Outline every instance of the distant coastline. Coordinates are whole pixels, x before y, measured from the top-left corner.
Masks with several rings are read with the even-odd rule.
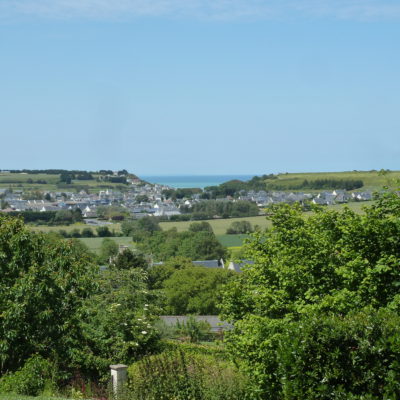
[[[241,180],[245,181],[251,179],[254,175],[187,175],[177,176],[179,175],[163,176],[140,176],[140,178],[148,182],[161,184],[176,188],[202,188],[209,186],[214,186],[235,179]]]

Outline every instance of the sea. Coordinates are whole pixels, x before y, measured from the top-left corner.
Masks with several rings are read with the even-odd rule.
[[[200,188],[202,189],[208,186],[216,186],[222,183],[232,180],[239,180],[246,181],[251,179],[254,175],[186,175],[178,176],[180,175],[172,176],[140,176],[140,178],[146,181],[151,183],[155,183],[165,185],[175,188]]]

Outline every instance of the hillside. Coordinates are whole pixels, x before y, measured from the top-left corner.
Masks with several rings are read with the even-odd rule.
[[[356,190],[378,190],[385,186],[391,186],[400,181],[400,171],[387,171],[383,172],[379,171],[347,171],[343,172],[328,172],[306,173],[283,173],[275,175],[276,179],[268,179],[264,181],[267,184],[278,184],[282,186],[282,190],[291,190],[306,180],[310,182],[318,180],[353,180],[351,181],[360,180],[363,182],[363,186]]]

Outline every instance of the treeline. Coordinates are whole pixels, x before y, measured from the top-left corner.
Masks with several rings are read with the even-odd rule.
[[[114,237],[121,236],[121,234],[114,231],[116,230],[111,230],[106,226],[99,226],[94,230],[88,227],[81,229],[76,228],[70,231],[69,232],[61,228],[58,232],[59,235],[65,238],[85,238],[104,237],[102,238],[110,237]]]
[[[81,209],[76,209],[74,210],[45,211],[42,212],[26,210],[28,211],[14,211],[7,213],[11,216],[22,217],[25,223],[29,223],[51,225],[67,225],[83,221]]]
[[[199,188],[180,188],[178,189],[167,189],[162,191],[162,195],[167,199],[171,199],[174,200],[179,199],[188,198],[195,194],[201,194],[202,190]]]
[[[348,179],[320,179],[308,181],[306,178],[303,182],[299,183],[286,184],[284,183],[268,183],[266,186],[267,190],[301,190],[305,189],[316,190],[332,190],[336,189],[347,190],[353,190],[358,189],[364,186],[364,182],[362,180]]]
[[[253,190],[258,191],[266,189],[266,180],[273,180],[277,179],[277,176],[273,174],[265,174],[261,176],[255,176],[251,179],[249,181],[233,180],[225,182],[217,186],[212,186],[204,188],[205,194],[201,197],[214,199],[220,197],[232,196],[233,197],[238,195],[240,191],[248,191]]]
[[[235,217],[242,217],[255,216],[259,215],[259,208],[255,203],[248,201],[240,201],[234,202],[210,200],[208,201],[203,201],[195,204],[190,208],[186,206],[181,206],[181,211],[184,213],[190,213],[193,220],[210,219],[215,218],[215,216],[224,218]]]
[[[64,173],[77,175],[88,174],[93,174],[97,172],[90,172],[82,170],[75,170],[53,169],[46,169],[42,170],[30,169],[23,169],[21,170],[2,170],[3,172],[6,171],[12,173],[16,173],[37,174],[44,174],[55,175],[59,175]]]

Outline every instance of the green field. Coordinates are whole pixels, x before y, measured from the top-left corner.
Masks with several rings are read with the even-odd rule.
[[[250,235],[242,234],[232,234],[228,235],[226,234],[224,235],[218,235],[216,236],[218,240],[223,246],[228,247],[241,247],[243,244],[244,239],[248,238],[249,236]]]
[[[8,173],[0,172],[0,188],[11,188],[16,190],[33,191],[37,190],[42,191],[60,191],[58,192],[68,191],[75,192],[83,189],[87,190],[88,189],[92,192],[99,192],[99,191],[107,188],[114,189],[127,189],[129,186],[120,183],[116,183],[97,181],[96,179],[90,180],[73,180],[71,184],[59,183],[60,175],[54,174],[42,174]],[[39,180],[46,181],[46,184],[40,184],[35,182]],[[33,181],[33,183],[28,183],[29,179]],[[95,179],[98,175],[93,175]]]
[[[206,220],[211,226],[216,236],[226,236],[226,232],[227,228],[235,221],[242,221],[244,220],[250,222],[253,226],[258,225],[262,229],[271,227],[271,221],[267,220],[266,216],[258,216],[254,217],[233,218],[227,219],[220,219]],[[329,209],[339,210],[346,206],[358,213],[362,213],[362,208],[372,204],[372,202],[349,202],[351,203],[328,206],[326,207]],[[161,222],[160,225],[163,230],[171,229],[175,227],[179,232],[183,231],[188,230],[190,224],[197,221],[182,221],[174,222]],[[235,246],[237,244],[229,244],[228,247]],[[227,235],[228,236],[237,236],[235,235]]]
[[[254,217],[233,218],[227,219],[218,219],[208,220],[205,222],[209,222],[213,229],[215,235],[225,235],[228,227],[235,221],[241,221],[245,220],[250,222],[253,226],[258,225],[263,229],[271,226],[270,221],[267,221],[265,216],[258,216]],[[190,224],[197,221],[180,221],[178,222],[161,222],[160,225],[163,230],[166,230],[171,228],[176,227],[179,232],[187,230]]]
[[[363,188],[357,190],[381,190],[385,185],[397,187],[400,180],[400,171],[393,171],[387,172],[384,176],[377,171],[349,171],[347,172],[330,172],[308,173],[296,173],[278,174],[278,179],[266,181],[272,184],[277,184],[288,187],[302,183],[304,180],[313,181],[319,179],[341,179],[362,180],[364,184]]]
[[[79,240],[83,242],[91,251],[97,253],[95,254],[100,254],[101,245],[104,238],[100,237],[96,237],[94,238],[80,238]],[[131,237],[111,237],[110,239],[114,240],[118,245],[123,245],[128,246],[131,250],[135,249],[135,246],[133,242]]]

